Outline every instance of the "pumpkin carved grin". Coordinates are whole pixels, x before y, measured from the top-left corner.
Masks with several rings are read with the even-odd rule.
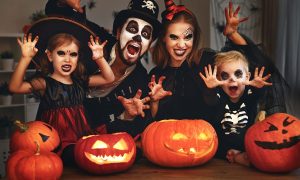
[[[193,147],[187,148],[180,148],[176,150],[176,148],[174,148],[170,147],[166,142],[164,145],[166,148],[167,149],[171,151],[172,152],[184,155],[190,156],[194,156],[194,158],[200,158],[207,155],[207,154],[211,152],[214,147],[214,146],[213,142],[210,146],[204,147],[199,150],[197,150],[197,149]]]
[[[300,142],[300,134],[299,136],[295,136],[288,139],[290,140],[284,139],[282,143],[273,142],[259,141],[255,141],[255,144],[265,149],[278,150],[291,147],[295,145],[299,142]]]
[[[125,153],[122,155],[96,155],[86,152],[84,153],[87,159],[91,160],[90,161],[95,163],[99,165],[107,164],[118,163],[125,163],[129,162],[132,158],[134,154],[134,149],[132,149],[129,153]]]

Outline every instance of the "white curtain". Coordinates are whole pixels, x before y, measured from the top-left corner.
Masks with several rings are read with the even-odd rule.
[[[287,103],[288,105],[288,112],[296,117],[300,118],[300,9],[300,0],[279,0],[278,13],[277,43],[275,55],[275,62],[277,66],[283,75],[290,86],[291,90],[288,94],[290,95]]]

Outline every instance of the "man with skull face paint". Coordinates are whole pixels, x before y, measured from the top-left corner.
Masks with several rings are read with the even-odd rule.
[[[101,87],[95,87],[91,89],[85,104],[85,108],[92,128],[96,128],[98,132],[109,133],[125,131],[134,137],[143,131],[147,124],[151,123],[151,118],[150,113],[144,110],[149,109],[149,105],[144,104],[151,100],[146,96],[148,91],[147,82],[147,71],[142,65],[139,60],[149,48],[151,44],[157,37],[161,24],[157,19],[159,11],[157,3],[153,0],[131,0],[127,8],[119,12],[114,21],[113,26],[113,34],[117,40],[110,39],[106,33],[98,33],[100,40],[108,39],[108,44],[115,43],[111,46],[106,47],[104,55],[108,61],[115,75],[115,82]],[[72,14],[79,15],[83,10],[80,6],[80,0],[66,0],[62,2],[69,4],[69,8],[77,9]],[[87,68],[90,74],[98,73],[97,67],[87,64]],[[49,0],[53,2],[58,0]],[[57,3],[55,8],[58,8]]]

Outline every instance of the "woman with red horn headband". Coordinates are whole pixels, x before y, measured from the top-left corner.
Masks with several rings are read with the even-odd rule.
[[[149,76],[151,80],[148,85],[151,90],[149,94],[151,101],[151,113],[154,120],[169,119],[204,119],[210,121],[214,126],[216,117],[216,113],[214,108],[219,101],[218,97],[215,90],[209,89],[199,75],[200,71],[204,74],[204,67],[214,63],[215,56],[217,52],[210,49],[198,49],[200,38],[200,29],[194,14],[183,5],[179,6],[175,5],[172,0],[165,0],[166,9],[162,14],[162,23],[163,27],[153,51],[153,60],[157,66],[150,72]],[[253,75],[256,67],[266,66],[265,74],[271,73],[274,78],[273,73],[278,73],[272,65],[254,43],[245,36],[240,34],[237,30],[240,23],[247,20],[249,18],[239,18],[238,15],[240,8],[234,9],[230,1],[229,7],[225,9],[226,24],[223,33],[228,39],[222,51],[236,50],[244,54],[250,62],[250,71]],[[285,107],[284,103],[284,99],[279,104],[275,96],[273,103],[278,103],[278,106]],[[226,150],[225,154],[216,154],[221,158],[226,159]],[[275,112],[271,109],[266,109],[267,112]],[[241,147],[240,152],[245,150],[242,144]]]

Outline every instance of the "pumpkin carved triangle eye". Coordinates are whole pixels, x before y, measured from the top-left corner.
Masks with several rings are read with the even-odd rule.
[[[263,132],[277,131],[279,129],[277,127],[272,124],[268,122],[266,122],[270,125],[268,129]]]
[[[128,148],[127,143],[123,140],[125,139],[122,139],[118,141],[113,147],[114,148],[120,150],[128,150]]]
[[[181,133],[177,133],[173,135],[172,138],[174,140],[185,140],[189,138],[185,135]]]
[[[295,120],[289,121],[288,122],[289,117],[285,118],[283,122],[283,126],[285,127],[293,123]]]
[[[49,136],[39,133],[40,136],[43,142],[46,142],[49,138]]]
[[[103,149],[108,147],[106,143],[102,141],[98,140],[93,144],[92,149]]]

